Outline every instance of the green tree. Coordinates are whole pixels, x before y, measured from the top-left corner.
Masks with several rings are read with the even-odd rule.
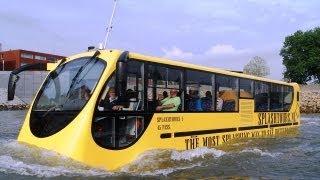
[[[266,76],[270,74],[270,69],[266,61],[262,58],[258,56],[256,56],[252,58],[248,64],[244,66],[243,72],[246,74],[248,74],[256,76],[262,77]]]
[[[285,39],[284,44],[279,54],[283,57],[283,65],[285,66],[284,77],[285,79],[289,79],[294,82],[301,84],[306,84],[308,81],[313,80],[318,83],[320,79],[320,28],[318,27],[311,30],[304,32],[300,31],[300,30],[296,32],[292,35],[287,36]]]

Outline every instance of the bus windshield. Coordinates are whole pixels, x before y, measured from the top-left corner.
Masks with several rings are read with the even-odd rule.
[[[97,58],[91,59],[88,57],[83,57],[64,64],[58,67],[57,69],[50,73],[42,88],[41,89],[37,99],[33,107],[33,110],[47,111],[76,110],[80,110],[86,103],[89,99],[105,67],[105,62]]]

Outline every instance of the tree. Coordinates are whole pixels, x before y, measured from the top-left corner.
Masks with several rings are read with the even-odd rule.
[[[308,81],[313,80],[318,83],[320,79],[320,28],[318,27],[311,30],[304,32],[298,31],[293,34],[286,37],[282,48],[280,54],[283,58],[283,65],[285,66],[284,77],[285,79],[289,79],[294,82],[301,84],[306,84]]]
[[[266,61],[262,58],[258,56],[256,56],[252,58],[252,59],[248,64],[244,66],[243,72],[246,74],[248,74],[256,76],[262,77],[266,76],[270,74],[270,69]]]

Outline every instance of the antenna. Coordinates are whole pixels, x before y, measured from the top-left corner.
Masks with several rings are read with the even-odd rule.
[[[106,30],[106,35],[104,44],[103,49],[106,49],[107,41],[110,33],[112,29],[112,23],[116,7],[117,3],[117,0],[114,0],[114,5],[112,13],[109,24]]]

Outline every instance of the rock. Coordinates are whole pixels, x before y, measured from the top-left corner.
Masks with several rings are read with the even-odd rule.
[[[25,110],[29,108],[29,105],[21,100],[21,99],[15,96],[14,100],[10,101],[7,101],[7,89],[3,88],[0,88],[0,111],[17,110]]]

